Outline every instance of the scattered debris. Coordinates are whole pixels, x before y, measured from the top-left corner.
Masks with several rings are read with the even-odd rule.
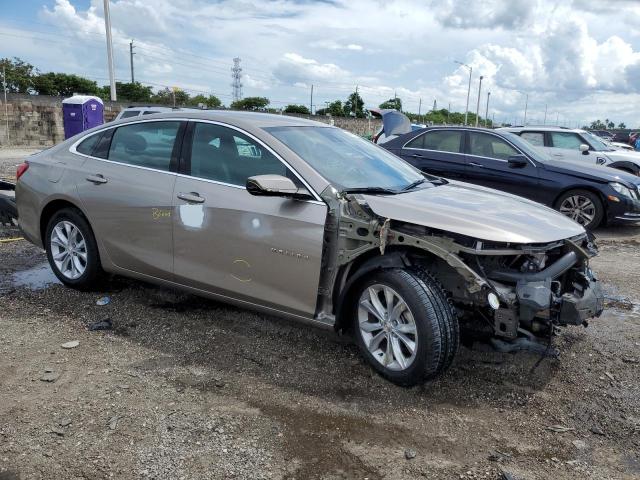
[[[500,480],[517,480],[517,479],[514,474],[511,473],[506,471],[502,471],[501,473]]]
[[[572,443],[576,449],[580,450],[584,450],[588,448],[587,443],[582,440],[573,440]]]
[[[495,450],[491,451],[488,457],[489,462],[490,461],[499,462],[503,462],[507,460],[511,457],[511,454]]]
[[[116,416],[111,417],[107,425],[108,425],[109,429],[114,430],[117,428],[119,418],[116,414]]]
[[[47,382],[51,383],[56,381],[59,377],[58,373],[52,371],[48,371],[43,374],[40,378],[41,381]]]
[[[412,459],[416,457],[417,453],[415,450],[411,449],[405,449],[404,454],[406,459],[408,460]]]
[[[591,432],[597,435],[599,435],[604,436],[605,434],[603,430],[599,427],[595,425],[590,428],[590,430]]]
[[[610,373],[609,372],[605,372],[605,374],[610,380],[615,382],[616,380],[614,376]]]
[[[93,323],[89,325],[88,329],[89,331],[108,330],[112,329],[113,324],[110,318],[106,318],[106,319],[99,321]]]
[[[548,426],[547,429],[557,433],[564,433],[566,432],[576,430],[572,427],[567,427],[560,425],[551,425],[553,426]]]
[[[65,435],[65,431],[60,427],[59,426],[55,426],[51,428],[50,432],[53,433],[54,433],[59,436],[63,436]]]
[[[96,301],[96,305],[100,306],[104,306],[109,304],[111,300],[112,299],[108,296],[103,296],[105,297],[102,297]]]
[[[74,340],[65,343],[61,345],[62,348],[67,349],[71,349],[76,348],[79,344],[80,343],[78,340]]]
[[[72,420],[70,418],[66,417],[62,419],[57,423],[62,427],[66,427],[72,424]]]

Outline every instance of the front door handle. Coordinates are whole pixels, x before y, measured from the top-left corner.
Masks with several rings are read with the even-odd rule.
[[[95,174],[97,175],[91,175],[87,177],[86,176],[86,180],[93,183],[97,185],[100,184],[104,184],[108,182],[108,181],[104,176],[100,174]]]
[[[478,163],[472,162],[470,162],[469,165],[473,167],[483,168],[483,165]]]
[[[412,154],[408,156],[411,156],[409,157],[418,158],[424,158],[424,156],[419,154]]]
[[[197,192],[183,193],[182,192],[177,195],[177,199],[178,198],[185,201],[189,203],[204,203],[205,199],[205,198],[200,196]]]

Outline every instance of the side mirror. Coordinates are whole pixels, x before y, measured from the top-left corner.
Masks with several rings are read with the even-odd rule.
[[[589,149],[590,147],[586,144],[581,144],[579,147],[579,149],[582,153],[584,155],[588,155],[589,153]]]
[[[270,174],[265,175],[260,175],[249,177],[246,182],[246,189],[251,195],[258,196],[274,196],[296,198],[310,198],[311,196],[307,190],[303,188],[298,188],[291,179],[280,175]]]
[[[509,168],[523,168],[527,166],[529,162],[528,162],[527,158],[523,155],[512,155],[514,156],[509,156],[507,160]]]

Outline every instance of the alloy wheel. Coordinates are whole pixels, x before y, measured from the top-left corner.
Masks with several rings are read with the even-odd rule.
[[[592,201],[588,197],[581,195],[573,195],[564,199],[560,206],[559,211],[581,225],[585,226],[593,222],[596,215],[596,207]]]
[[[59,272],[65,277],[71,280],[75,280],[83,275],[87,267],[87,247],[85,239],[77,226],[67,220],[62,220],[52,229],[50,238],[51,254],[55,265]]]
[[[415,360],[418,344],[417,327],[413,316],[404,299],[396,291],[385,285],[375,284],[370,286],[361,294],[358,304],[358,322],[360,333],[367,349],[376,360],[386,368],[396,371],[406,370]]]

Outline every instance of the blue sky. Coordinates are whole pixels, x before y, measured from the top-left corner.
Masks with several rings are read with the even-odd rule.
[[[357,84],[367,106],[375,106],[396,93],[408,111],[417,111],[421,98],[423,112],[436,103],[462,112],[466,102],[468,71],[453,61],[459,60],[473,67],[470,109],[475,111],[479,75],[484,75],[481,103],[483,113],[487,91],[491,91],[490,113],[496,121],[521,122],[528,95],[528,119],[542,123],[546,107],[548,121],[572,126],[606,118],[640,127],[640,2],[629,0],[502,1],[446,0],[354,0],[346,1],[262,0],[111,0],[116,76],[125,81],[129,79],[128,42],[134,39],[136,79],[155,87],[178,86],[192,93],[214,93],[227,105],[231,100],[231,58],[242,57],[244,96],[267,96],[276,108],[291,103],[309,103],[310,86],[314,84],[314,106],[323,107],[325,101],[344,100]],[[26,0],[12,3],[4,0],[0,20],[0,57],[18,56],[43,70],[83,74],[105,85],[107,76],[102,0]]]

